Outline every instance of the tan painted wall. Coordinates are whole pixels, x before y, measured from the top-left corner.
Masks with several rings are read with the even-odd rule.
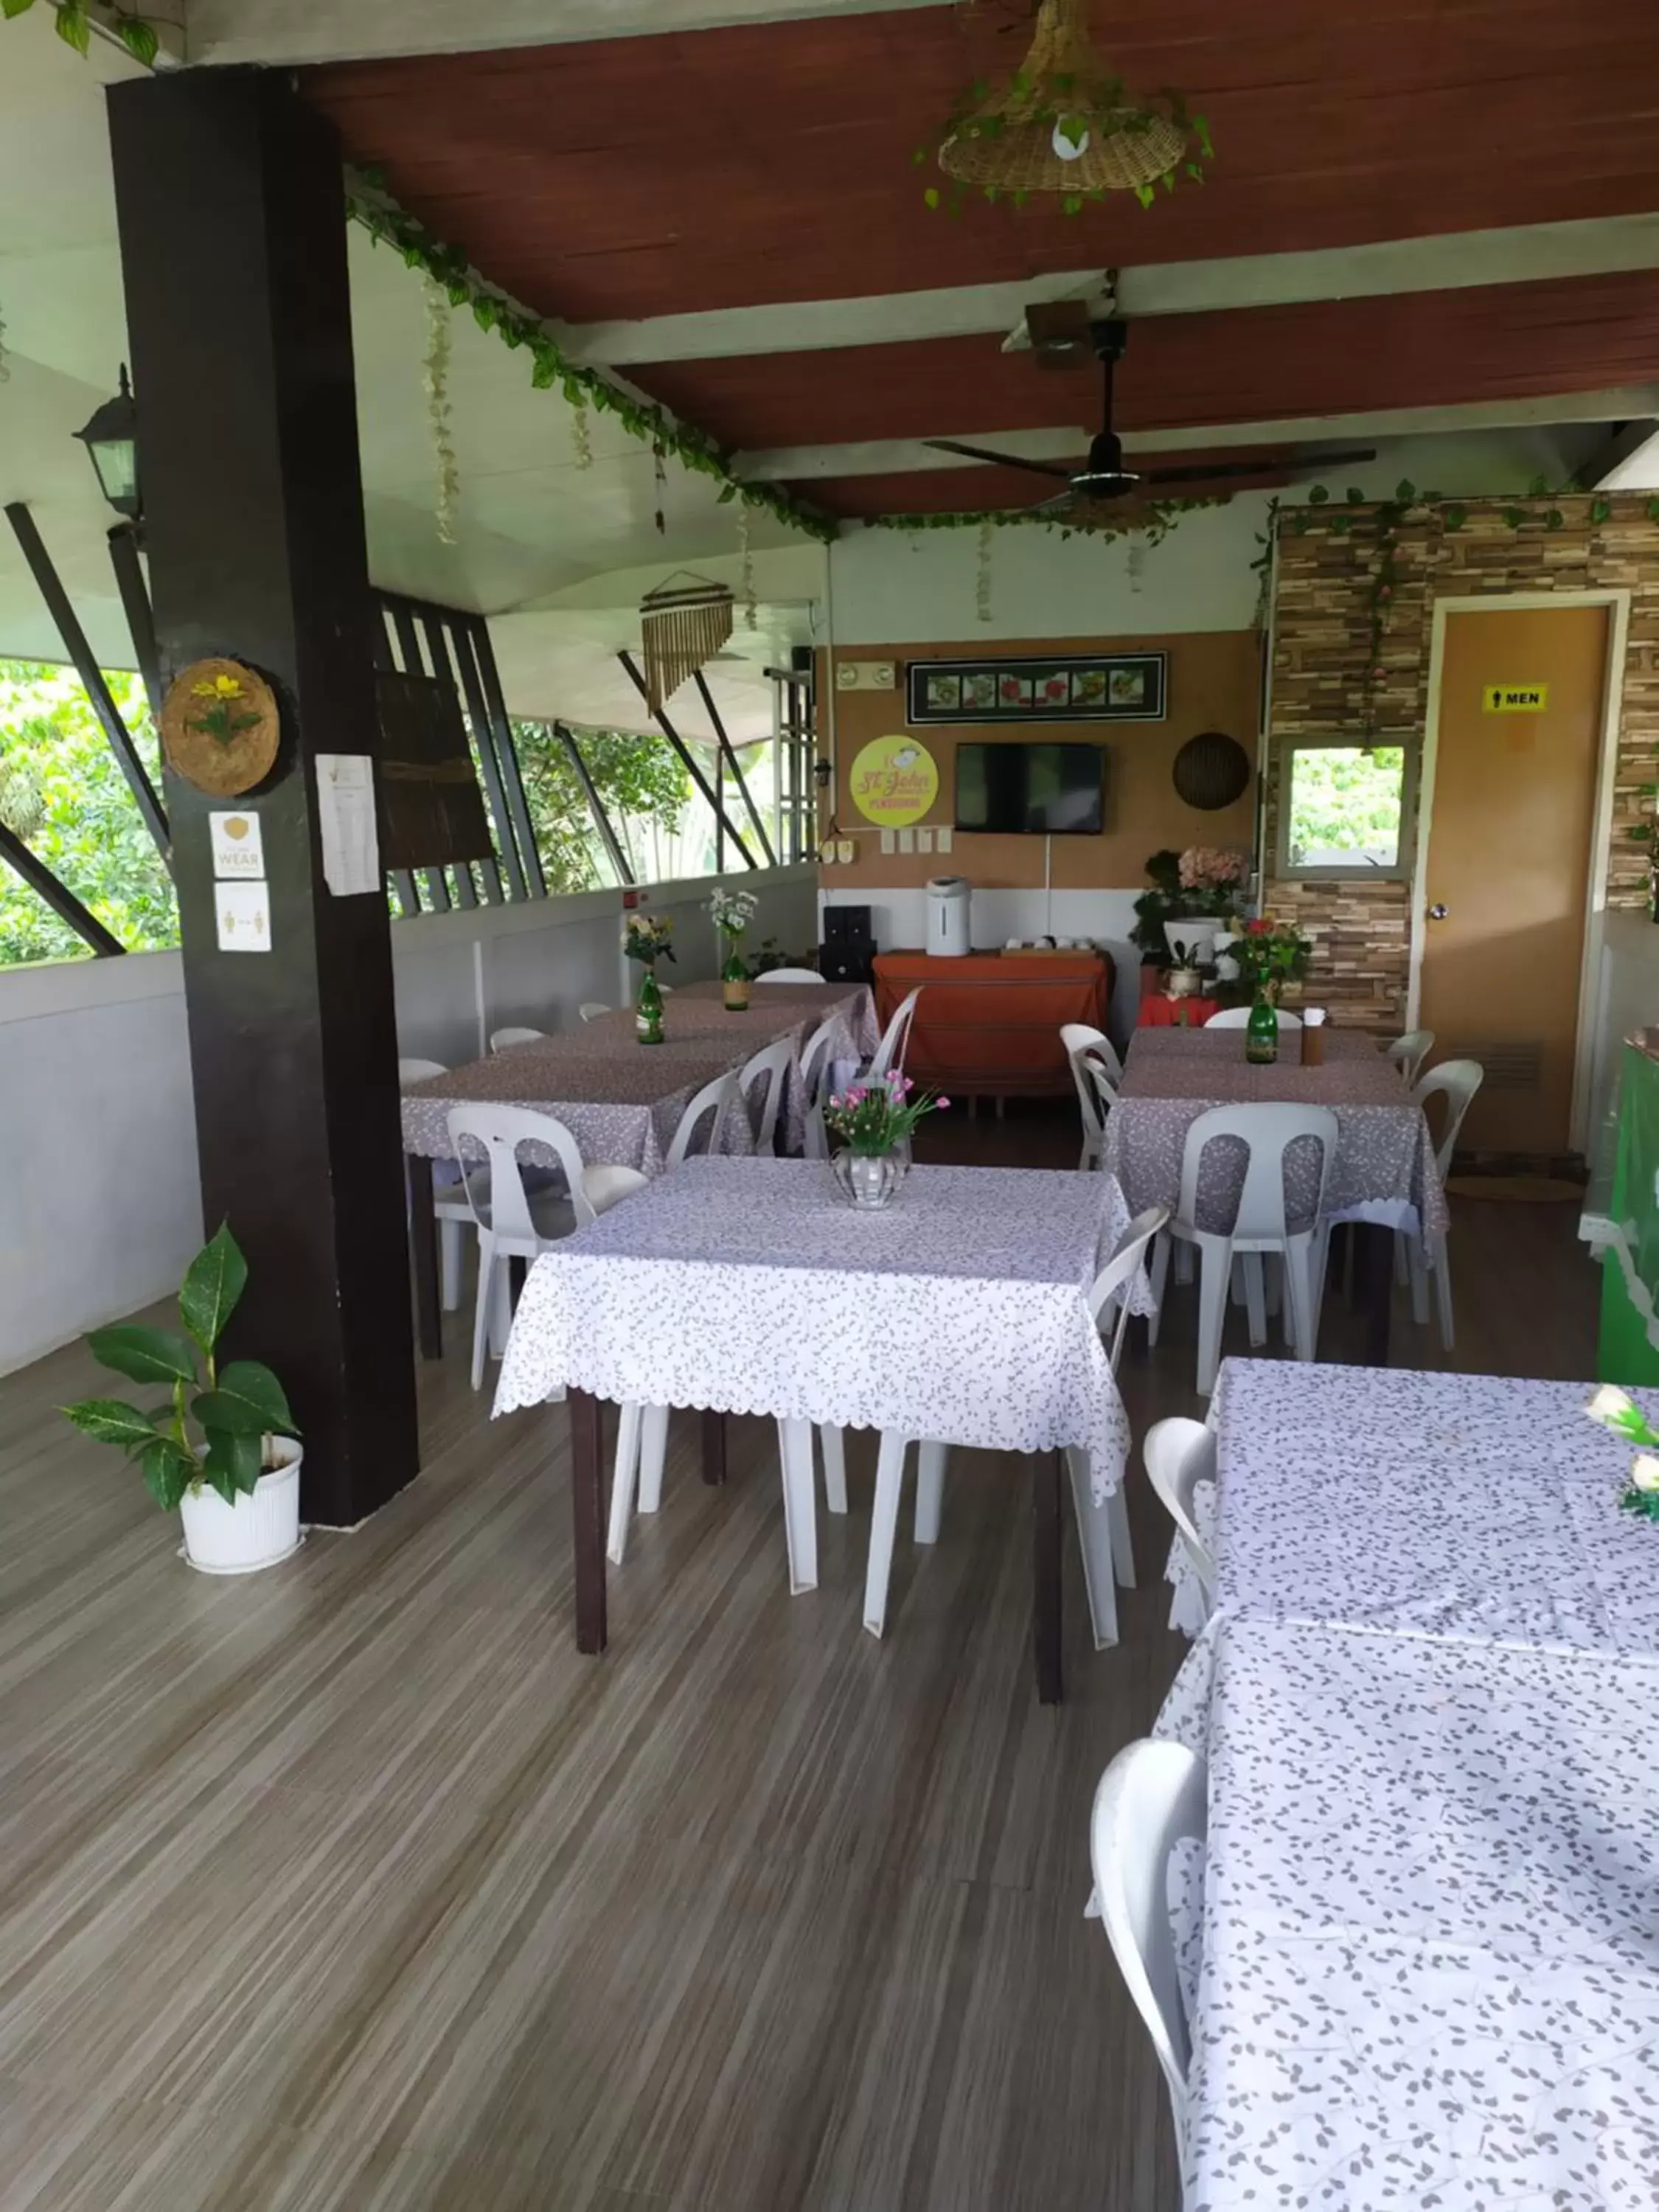
[[[1103,835],[1054,838],[1053,879],[1055,889],[1142,889],[1146,859],[1157,849],[1194,844],[1249,847],[1253,836],[1254,800],[1250,793],[1228,809],[1206,813],[1185,805],[1174,791],[1170,769],[1180,746],[1196,733],[1215,728],[1234,736],[1254,755],[1259,721],[1259,641],[1248,631],[1164,636],[1022,640],[994,647],[973,640],[883,647],[837,646],[839,660],[896,660],[899,684],[890,693],[846,692],[835,698],[840,775],[836,808],[836,832],[859,840],[856,865],[823,866],[823,889],[844,891],[921,886],[936,874],[959,872],[981,888],[1042,886],[1044,841],[1041,836],[957,836],[951,856],[881,854],[878,829],[856,812],[848,799],[848,771],[860,746],[872,739],[904,731],[903,667],[910,659],[1014,658],[1136,651],[1167,653],[1167,718],[1161,722],[1040,724],[1028,732],[1032,741],[1101,743],[1107,748]],[[955,750],[957,742],[1016,738],[1025,733],[1005,725],[920,731],[940,771],[939,798],[926,823],[949,825],[953,817]],[[820,672],[826,699],[833,680]]]

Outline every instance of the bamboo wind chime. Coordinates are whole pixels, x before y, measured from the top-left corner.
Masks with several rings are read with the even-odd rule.
[[[647,706],[656,714],[680,685],[717,655],[732,634],[734,597],[729,587],[693,576],[690,586],[673,589],[676,580],[671,576],[667,583],[646,595],[640,607]]]

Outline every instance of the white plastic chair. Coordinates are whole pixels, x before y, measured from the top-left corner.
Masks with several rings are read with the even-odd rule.
[[[763,1157],[775,1157],[776,1130],[785,1090],[793,1058],[793,1039],[786,1036],[753,1055],[737,1074],[738,1089],[746,1102],[750,1090],[763,1079],[765,1084],[755,1144],[756,1154]]]
[[[491,1032],[489,1041],[489,1050],[494,1053],[514,1047],[542,1041],[547,1032],[533,1028],[520,1026],[504,1026]]]
[[[1147,1431],[1143,1446],[1145,1466],[1154,1489],[1174,1522],[1183,1553],[1202,1592],[1206,1617],[1214,1602],[1215,1580],[1213,1559],[1199,1525],[1194,1494],[1200,1482],[1214,1482],[1217,1444],[1216,1431],[1206,1424],[1178,1416],[1158,1421]]]
[[[1421,1108],[1437,1093],[1447,1097],[1448,1111],[1435,1158],[1435,1169],[1443,1186],[1450,1170],[1458,1138],[1468,1109],[1485,1078],[1481,1063],[1467,1059],[1444,1061],[1419,1080],[1412,1093],[1413,1103]],[[1413,1320],[1420,1326],[1428,1323],[1428,1273],[1433,1272],[1442,1347],[1449,1352],[1455,1346],[1455,1327],[1447,1240],[1443,1234],[1428,1238],[1422,1233],[1407,1238]]]
[[[444,1311],[458,1310],[460,1300],[465,1237],[474,1218],[460,1185],[459,1165],[451,1160],[433,1160],[434,1214],[439,1228],[441,1259],[441,1304]],[[446,1064],[421,1057],[399,1057],[398,1064],[399,1087],[407,1087],[449,1072]]]
[[[665,1157],[665,1168],[671,1170],[681,1165],[689,1153],[694,1136],[705,1116],[714,1115],[706,1148],[709,1154],[719,1152],[727,1119],[738,1096],[739,1079],[736,1072],[728,1072],[702,1086],[688,1103],[683,1112]]]
[[[1436,1033],[1430,1030],[1419,1029],[1402,1035],[1386,1048],[1385,1056],[1399,1066],[1407,1085],[1414,1087],[1420,1075],[1423,1062],[1436,1042]]]
[[[1266,1340],[1261,1272],[1255,1255],[1273,1252],[1283,1256],[1288,1332],[1299,1360],[1314,1359],[1322,1297],[1324,1200],[1340,1133],[1336,1116],[1325,1108],[1273,1102],[1213,1108],[1198,1115],[1187,1130],[1177,1212],[1157,1238],[1152,1265],[1153,1289],[1160,1310],[1150,1324],[1151,1341],[1157,1342],[1172,1237],[1195,1245],[1200,1257],[1200,1318],[1196,1389],[1206,1397],[1214,1390],[1234,1254],[1245,1254],[1252,1344]],[[1201,1166],[1206,1146],[1224,1137],[1243,1139],[1249,1152],[1233,1227],[1225,1233],[1199,1228],[1196,1215]],[[1293,1233],[1286,1221],[1284,1182],[1285,1153],[1299,1139],[1311,1139],[1322,1148],[1316,1199],[1310,1219]]]
[[[812,1032],[801,1054],[801,1080],[807,1103],[805,1122],[803,1151],[805,1158],[827,1161],[830,1155],[823,1114],[823,1101],[833,1078],[833,1066],[829,1056],[831,1044],[841,1026],[841,1016],[832,1014]]]
[[[1087,1452],[1073,1448],[1066,1455],[1096,1649],[1107,1649],[1118,1641],[1115,1586],[1134,1587],[1135,1575],[1126,1500],[1121,1483],[1102,1508],[1095,1505]],[[864,1626],[874,1637],[883,1633],[908,1440],[895,1431],[884,1431],[880,1441],[865,1591]],[[1103,1337],[1112,1307],[1117,1310],[1108,1356],[1115,1376],[1121,1361],[1129,1316],[1129,1291],[1143,1263],[1147,1247],[1168,1218],[1166,1208],[1149,1208],[1129,1224],[1090,1291],[1091,1312]],[[949,1444],[932,1438],[919,1444],[914,1534],[917,1544],[933,1544],[939,1535]],[[833,1435],[840,1449],[841,1431],[826,1428],[822,1431],[827,1446]]]
[[[1173,1741],[1145,1739],[1129,1744],[1111,1761],[1097,1788],[1091,1824],[1091,1852],[1096,1893],[1105,1932],[1129,1993],[1146,2027],[1168,2086],[1178,2142],[1184,2147],[1191,2045],[1169,1893],[1169,1869],[1176,1844],[1186,1839],[1206,1839],[1207,1778],[1204,1763],[1188,1747]]]
[[[799,967],[787,967],[765,971],[755,977],[756,984],[802,984],[817,986],[825,984],[825,978],[817,970]]]
[[[588,1024],[614,1011],[609,1004],[603,1002],[588,1001],[579,1004],[579,1016],[583,1024]]]
[[[447,1118],[452,1150],[462,1166],[464,1188],[478,1236],[477,1287],[471,1381],[475,1392],[481,1385],[487,1340],[493,1333],[504,1346],[507,1261],[515,1257],[532,1259],[596,1218],[596,1207],[586,1187],[586,1174],[576,1139],[567,1127],[553,1117],[520,1107],[471,1103],[450,1109]],[[537,1142],[555,1152],[563,1170],[565,1188],[527,1191],[517,1156],[519,1146]],[[481,1148],[486,1157],[488,1176],[480,1172],[476,1154]]]
[[[924,987],[919,986],[908,994],[894,1012],[867,1067],[861,1072],[860,1082],[878,1081],[894,1069],[902,1071],[908,1037],[917,1001]]]
[[[1079,1102],[1084,1137],[1079,1170],[1087,1172],[1099,1165],[1104,1133],[1100,1099],[1087,1072],[1089,1061],[1094,1061],[1113,1087],[1111,1103],[1115,1100],[1115,1086],[1122,1082],[1123,1068],[1114,1047],[1102,1031],[1084,1024],[1061,1024],[1059,1034],[1066,1054]]]
[[[1240,1006],[1220,1010],[1208,1018],[1203,1026],[1206,1029],[1236,1029],[1247,1027],[1252,1009],[1249,1006]],[[1280,1032],[1300,1030],[1304,1025],[1300,1016],[1281,1008],[1275,1008],[1276,1024]]]

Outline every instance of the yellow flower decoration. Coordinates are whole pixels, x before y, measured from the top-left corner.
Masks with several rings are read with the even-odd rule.
[[[209,700],[240,698],[243,686],[238,678],[222,673],[212,679],[199,682],[192,686],[193,696]]]

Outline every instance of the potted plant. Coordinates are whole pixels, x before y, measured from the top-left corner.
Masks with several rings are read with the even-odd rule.
[[[247,1282],[247,1263],[225,1223],[189,1267],[177,1300],[185,1333],[128,1322],[91,1332],[86,1342],[99,1363],[134,1382],[166,1387],[167,1401],[150,1410],[116,1399],[88,1399],[61,1409],[77,1429],[122,1449],[164,1510],[181,1510],[187,1559],[204,1572],[248,1572],[289,1556],[300,1542],[298,1429],[278,1379],[268,1367],[252,1360],[216,1363],[214,1348]]]
[[[642,1044],[660,1044],[664,1040],[664,1009],[662,995],[653,971],[659,958],[676,959],[672,943],[672,920],[635,910],[629,915],[622,944],[627,957],[641,963],[645,971],[640,988],[636,1007],[636,1040]]]
[[[1252,1008],[1246,1036],[1246,1058],[1262,1064],[1276,1060],[1278,1046],[1277,1009],[1285,984],[1305,977],[1312,946],[1292,923],[1275,923],[1265,917],[1249,921],[1232,947],[1232,953],[1252,994]]]
[[[723,1003],[728,1011],[747,1011],[750,1002],[751,974],[738,949],[742,936],[758,909],[758,901],[751,893],[717,888],[709,899],[708,909],[721,938],[725,957],[721,970]]]
[[[919,1122],[930,1111],[949,1108],[948,1098],[915,1091],[912,1079],[894,1069],[884,1077],[854,1086],[829,1098],[824,1117],[828,1132],[839,1146],[831,1167],[841,1192],[860,1211],[885,1207],[897,1193],[908,1164],[910,1136]]]

